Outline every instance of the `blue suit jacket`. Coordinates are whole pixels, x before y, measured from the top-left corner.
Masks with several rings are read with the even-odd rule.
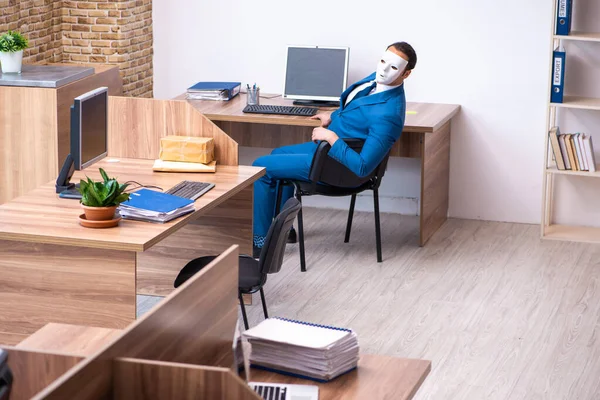
[[[328,128],[333,131],[341,138],[356,138],[366,140],[360,154],[353,150],[342,140],[337,140],[330,150],[329,155],[347,167],[357,175],[363,177],[372,172],[383,159],[400,136],[404,126],[406,104],[403,85],[393,89],[352,100],[348,105],[344,106],[347,97],[356,86],[375,79],[374,73],[349,87],[341,96],[340,108],[331,114],[331,122]]]

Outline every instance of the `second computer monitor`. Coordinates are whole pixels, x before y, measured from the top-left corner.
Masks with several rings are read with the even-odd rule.
[[[287,52],[283,98],[310,101],[323,101],[338,102],[342,92],[346,89],[348,69],[349,48],[344,47],[296,46],[287,46]]]
[[[107,135],[108,87],[101,87],[83,94],[75,98],[71,110],[71,133],[70,142],[71,154],[74,160],[75,169],[79,170],[84,168],[102,158],[106,157],[107,153]]]

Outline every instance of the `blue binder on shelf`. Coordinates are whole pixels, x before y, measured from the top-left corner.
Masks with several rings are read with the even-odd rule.
[[[198,82],[187,89],[188,98],[194,96],[201,97],[206,97],[206,99],[213,99],[212,96],[216,100],[229,100],[239,94],[241,86],[241,82]]]
[[[571,30],[572,14],[572,6],[573,0],[557,0],[557,14],[556,31],[556,35],[569,35]]]
[[[566,52],[561,48],[556,48],[553,53],[552,81],[551,102],[554,103],[563,103],[564,84],[565,70]]]

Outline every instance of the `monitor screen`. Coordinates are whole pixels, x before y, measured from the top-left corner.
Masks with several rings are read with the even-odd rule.
[[[332,48],[320,47],[288,46],[287,53],[284,89],[284,98],[303,100],[325,100],[334,101],[339,100],[342,93],[346,88],[349,49],[341,47]]]
[[[82,169],[92,164],[96,161],[106,156],[107,152],[107,124],[108,90],[105,86],[84,94],[74,99],[74,104],[72,108],[71,135],[71,153],[75,161],[75,169]]]

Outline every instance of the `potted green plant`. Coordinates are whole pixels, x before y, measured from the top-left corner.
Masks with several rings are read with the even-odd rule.
[[[101,167],[99,170],[102,177],[103,181],[94,182],[91,178],[87,177],[87,180],[81,180],[79,190],[82,196],[81,203],[85,213],[86,220],[91,221],[98,221],[113,220],[117,206],[121,203],[129,199],[129,194],[124,192],[129,184],[119,184],[115,178],[110,178]]]
[[[8,31],[0,36],[0,61],[2,73],[21,73],[23,50],[28,47],[28,40],[23,35],[16,31]]]

